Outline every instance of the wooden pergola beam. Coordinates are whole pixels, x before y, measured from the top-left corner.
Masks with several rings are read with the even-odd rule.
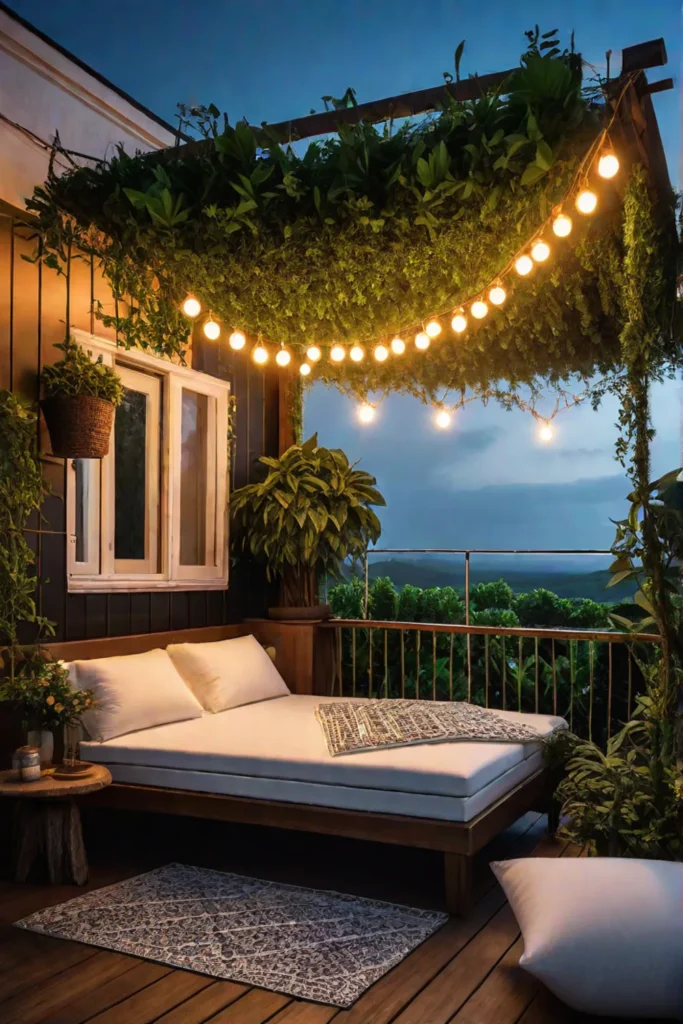
[[[450,83],[441,83],[436,86],[347,108],[335,109],[263,126],[262,135],[259,128],[252,126],[265,144],[274,137],[284,143],[336,133],[341,125],[357,124],[362,122],[375,123],[424,114],[438,109],[449,96],[458,101],[476,99],[502,83],[518,69],[509,69]],[[622,52],[622,75],[647,68],[662,66],[668,62],[663,37],[624,48]],[[213,145],[212,140],[198,140],[157,152],[165,159],[178,158],[205,150]],[[654,83],[651,92],[663,91],[671,80],[665,80],[660,83]]]

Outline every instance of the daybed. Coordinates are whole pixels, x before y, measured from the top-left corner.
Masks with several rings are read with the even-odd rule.
[[[321,697],[296,693],[144,729],[99,742],[83,742],[82,758],[107,765],[115,784],[95,797],[101,805],[264,824],[437,849],[445,854],[447,907],[452,912],[463,913],[468,903],[473,853],[530,809],[545,809],[547,794],[539,744],[464,742],[416,745],[330,757],[314,710]],[[518,719],[546,735],[565,723],[559,718],[503,712],[510,719]],[[136,652],[164,646],[178,638],[173,634],[137,638]],[[90,653],[88,643],[63,645],[57,654],[87,658]],[[102,657],[102,641],[91,654]],[[122,653],[111,640],[110,653]],[[192,639],[202,639],[200,629]]]

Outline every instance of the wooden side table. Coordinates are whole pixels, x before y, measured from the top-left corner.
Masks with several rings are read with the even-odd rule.
[[[79,809],[74,798],[102,789],[113,781],[109,770],[101,765],[94,765],[88,775],[72,780],[60,780],[46,774],[37,782],[24,782],[15,778],[12,771],[0,772],[0,797],[11,797],[17,800],[14,825],[14,873],[16,882],[25,881],[33,864],[42,853],[45,860],[50,883],[73,882],[81,886],[88,881],[88,867],[82,832]]]

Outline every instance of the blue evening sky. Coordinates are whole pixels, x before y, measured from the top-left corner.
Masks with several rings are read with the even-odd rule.
[[[677,89],[654,98],[673,183],[679,187],[681,18],[678,0],[651,0],[646,4],[617,0],[519,0],[515,3],[492,0],[485,6],[453,0],[250,0],[111,0],[103,5],[86,0],[9,0],[10,7],[164,118],[173,120],[176,102],[214,103],[234,120],[276,121],[322,108],[321,95],[340,95],[352,85],[360,102],[439,84],[443,71],[452,70],[454,47],[466,38],[463,73],[496,71],[516,64],[525,44],[523,31],[538,22],[542,31],[558,27],[564,43],[575,29],[577,47],[590,63],[604,69],[606,49],[613,49],[612,68],[619,70],[621,47],[663,36],[670,54],[668,68],[650,71],[651,79],[673,76]],[[610,546],[613,530],[608,518],[622,514],[627,486],[613,459],[616,407],[607,401],[597,414],[584,406],[561,414],[552,445],[540,445],[530,416],[472,404],[459,413],[452,429],[442,433],[433,426],[431,412],[412,399],[395,395],[381,404],[375,424],[357,424],[354,404],[336,392],[314,386],[306,401],[306,431],[318,430],[322,443],[343,448],[376,476],[389,504],[382,514],[384,546],[577,548]],[[654,395],[654,471],[664,471],[679,465],[679,382],[667,382]]]

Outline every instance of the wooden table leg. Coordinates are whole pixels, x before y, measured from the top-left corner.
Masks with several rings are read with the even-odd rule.
[[[33,865],[42,852],[50,882],[54,884],[69,882],[84,885],[88,879],[88,867],[78,807],[73,800],[19,801],[15,818],[15,854],[14,858],[15,880],[19,882],[25,881]]]

